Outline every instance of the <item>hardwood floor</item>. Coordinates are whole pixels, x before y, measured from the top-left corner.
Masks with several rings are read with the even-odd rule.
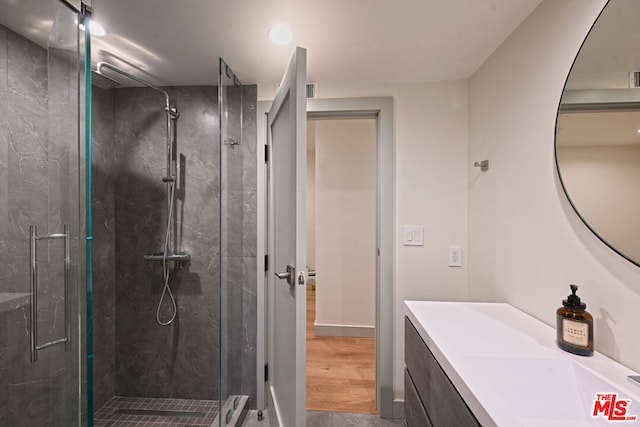
[[[314,332],[315,308],[315,292],[308,285],[307,290],[307,363],[306,367],[307,381],[307,410],[316,411],[326,411],[376,414],[375,401],[375,343],[373,338],[331,337],[315,337]]]

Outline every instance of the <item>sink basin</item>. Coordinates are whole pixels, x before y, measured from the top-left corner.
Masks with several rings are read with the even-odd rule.
[[[563,351],[556,346],[556,329],[505,303],[471,303],[420,301],[406,301],[406,313],[466,403],[483,426],[509,426],[640,426],[640,385],[630,383],[626,377],[637,373],[596,351],[592,357],[581,357]],[[609,413],[606,409],[614,397],[625,407],[624,416],[638,417],[634,420],[608,420],[618,412]],[[595,418],[593,414],[596,402],[598,406]]]
[[[494,419],[497,425],[512,425],[515,419],[523,426],[560,426],[611,425],[612,420],[608,419],[607,400],[615,396],[616,401],[627,400],[626,409],[626,417],[636,416],[636,423],[640,418],[640,401],[570,359],[480,356],[467,355],[468,366],[473,367],[461,375],[474,394],[480,394],[487,397],[483,404],[489,414],[500,414],[500,419]],[[595,400],[601,400],[597,416],[593,416]],[[623,415],[625,410],[620,410],[616,413],[610,412],[612,417]],[[636,425],[632,422],[615,421],[619,425]]]

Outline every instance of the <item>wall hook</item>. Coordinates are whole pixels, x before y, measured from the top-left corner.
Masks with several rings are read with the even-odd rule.
[[[478,161],[474,162],[474,167],[480,167],[480,168],[482,172],[486,172],[489,168],[489,161],[487,160],[481,160],[483,161]]]

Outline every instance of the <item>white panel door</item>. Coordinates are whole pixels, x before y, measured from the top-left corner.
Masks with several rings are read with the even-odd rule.
[[[297,47],[268,114],[268,129],[271,152],[270,165],[270,219],[269,236],[270,272],[268,284],[268,382],[269,416],[272,426],[291,427],[305,427],[306,420],[306,254],[306,49]]]

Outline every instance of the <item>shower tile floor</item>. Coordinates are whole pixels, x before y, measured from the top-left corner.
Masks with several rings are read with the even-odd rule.
[[[99,427],[124,427],[143,426],[147,427],[176,426],[211,426],[218,412],[219,405],[218,401],[210,400],[122,397],[114,397],[96,412],[94,418],[94,426]]]

